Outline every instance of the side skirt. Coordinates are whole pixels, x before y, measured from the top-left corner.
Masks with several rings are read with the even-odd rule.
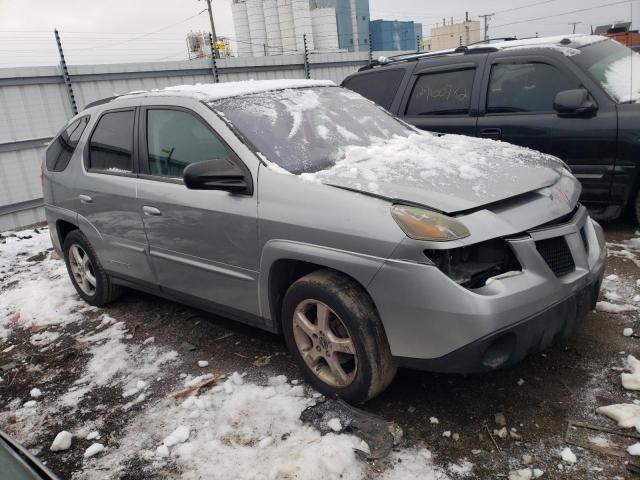
[[[263,318],[249,313],[212,302],[204,299],[179,292],[133,278],[116,273],[107,270],[106,272],[115,284],[143,292],[193,307],[207,312],[274,333],[279,333],[277,330],[266,324]]]

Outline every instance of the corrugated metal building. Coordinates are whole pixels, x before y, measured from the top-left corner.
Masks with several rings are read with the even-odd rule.
[[[0,232],[43,220],[42,193],[39,175],[45,145],[65,124],[73,116],[60,67],[29,67],[21,68],[0,69]],[[200,59],[191,61],[101,65],[70,66],[69,70],[78,108],[82,109],[86,104],[95,100],[136,90],[147,90],[182,84],[211,83],[213,79],[210,59]],[[293,55],[218,59],[220,82],[253,79],[304,78],[305,74],[303,55]],[[310,55],[311,78],[330,79],[338,83],[368,61],[368,53],[328,53]]]
[[[417,50],[419,43],[419,39],[422,39],[422,24],[411,21],[403,21],[375,20],[370,22],[371,41],[373,50]]]

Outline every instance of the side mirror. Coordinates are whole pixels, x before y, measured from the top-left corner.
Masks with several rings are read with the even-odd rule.
[[[559,114],[566,115],[581,115],[595,112],[597,108],[594,102],[589,97],[588,91],[585,89],[575,89],[569,90],[561,91],[556,94],[553,107]]]
[[[186,187],[190,189],[203,190],[219,190],[237,193],[252,194],[252,185],[241,168],[233,162],[227,159],[213,159],[191,164],[184,169],[183,176],[183,180]]]

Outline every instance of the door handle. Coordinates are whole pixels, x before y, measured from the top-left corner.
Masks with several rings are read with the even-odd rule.
[[[91,196],[83,194],[80,194],[78,198],[79,198],[82,203],[93,203],[93,199]]]
[[[160,216],[162,215],[161,211],[157,208],[156,207],[148,206],[144,205],[146,206],[143,206],[143,211],[145,215],[150,216]]]
[[[480,135],[484,137],[496,138],[500,138],[502,134],[501,129],[499,128],[485,128],[480,131]]]

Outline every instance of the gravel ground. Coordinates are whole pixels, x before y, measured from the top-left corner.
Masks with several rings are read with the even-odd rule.
[[[559,453],[565,446],[568,419],[615,429],[615,423],[594,412],[598,406],[630,402],[639,396],[621,388],[620,372],[627,354],[638,354],[638,338],[622,336],[622,329],[634,326],[639,315],[635,312],[617,314],[593,312],[568,340],[505,370],[479,375],[438,375],[401,369],[392,385],[381,395],[362,408],[400,425],[404,431],[403,447],[427,447],[433,454],[434,461],[452,478],[507,478],[510,470],[526,467],[522,455],[531,455],[535,467],[544,470],[544,478],[594,479],[599,478],[635,478],[627,469],[633,457],[619,457],[571,446],[579,461],[573,465],[561,460]],[[170,376],[202,373],[196,362],[207,359],[210,372],[216,375],[239,371],[258,384],[275,375],[284,374],[290,379],[301,379],[301,372],[293,363],[280,337],[145,294],[128,291],[122,299],[102,310],[81,312],[90,321],[98,321],[103,312],[127,326],[127,341],[140,344],[151,336],[157,348],[177,351],[182,363],[164,367],[163,375],[146,393],[148,401],[166,398],[176,387]],[[61,395],[73,387],[90,357],[86,350],[78,348],[74,339],[83,332],[83,324],[67,325],[55,348],[44,353],[29,341],[34,329],[17,329],[4,344],[0,339],[0,366],[14,361],[17,367],[0,375],[0,427],[22,442],[62,478],[77,477],[86,466],[81,453],[93,442],[81,438],[79,448],[64,453],[49,451],[48,447],[58,431],[70,425],[69,411],[50,415],[46,421],[35,416],[26,422],[15,414],[15,399],[27,400],[34,385],[46,383],[49,396]],[[90,390],[80,401],[72,416],[74,425],[94,421],[96,408],[101,411],[100,432],[106,432],[104,441],[117,443],[124,429],[144,407],[136,404],[126,410],[120,408],[126,401],[118,389],[107,386]],[[604,226],[611,252],[607,274],[620,277],[605,282],[603,291],[615,291],[623,298],[615,303],[630,303],[640,288],[635,286],[640,274],[635,255],[640,253],[624,243],[635,236],[635,228],[623,221]],[[180,473],[174,464],[150,472],[140,468],[144,460],[133,458],[118,478],[172,478]],[[634,442],[630,439],[576,429],[569,434],[591,446],[589,437],[606,437],[610,444],[625,448]],[[503,413],[510,436],[503,438],[493,432],[502,427],[494,422],[496,413]],[[17,287],[11,281],[1,283],[0,293]],[[474,468],[457,470],[452,465],[463,465],[467,460]],[[49,252],[29,260],[36,264],[49,256]],[[0,280],[10,278],[11,268],[0,272]],[[378,465],[369,462],[370,473],[378,472]],[[98,469],[86,478],[102,478]],[[9,352],[6,345],[17,345]]]

